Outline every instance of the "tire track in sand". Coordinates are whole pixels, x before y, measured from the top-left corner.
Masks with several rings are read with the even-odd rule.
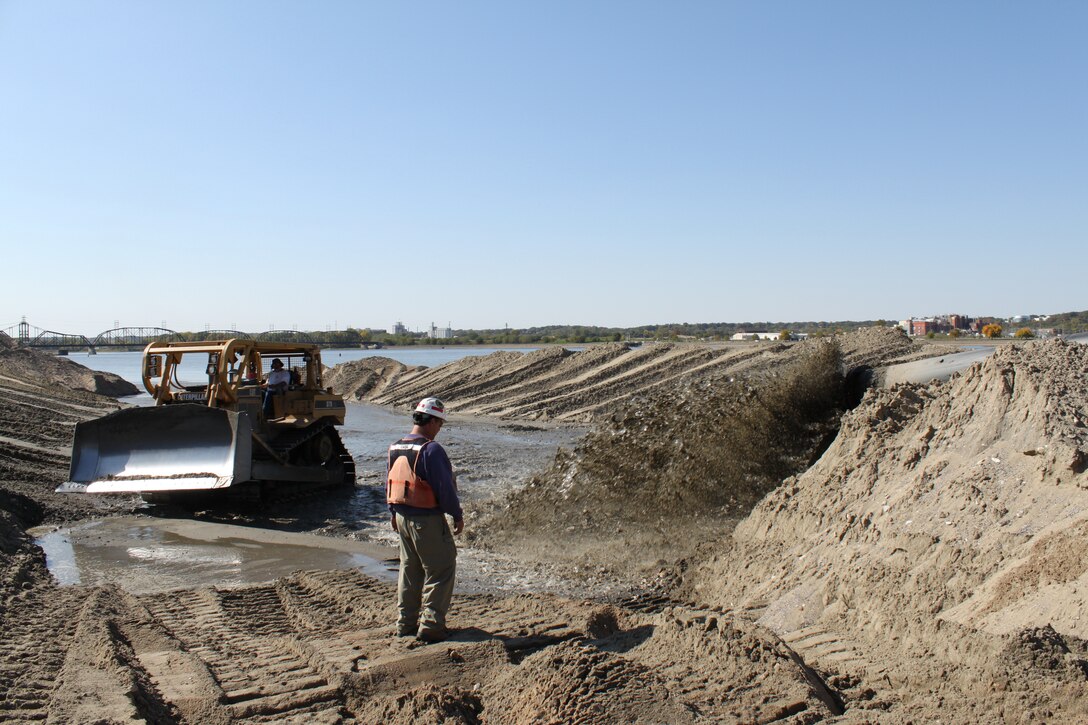
[[[56,611],[81,612],[88,596],[88,590],[76,589],[36,588],[7,602],[0,622],[4,631],[0,641],[0,720],[13,723],[41,722],[47,718],[54,687],[53,674],[61,669],[79,623],[80,615],[74,614],[61,622],[57,622]]]
[[[152,616],[162,624],[182,646],[202,660],[223,691],[223,699],[233,722],[338,722],[342,720],[343,698],[339,688],[332,684],[293,646],[296,635],[275,585],[260,585],[224,591],[210,590],[183,591],[143,597],[143,602]]]

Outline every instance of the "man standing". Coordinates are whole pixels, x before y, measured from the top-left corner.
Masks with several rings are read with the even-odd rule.
[[[434,441],[447,416],[442,401],[434,397],[426,397],[415,407],[411,433],[389,447],[387,469],[387,496],[393,529],[400,535],[400,569],[398,583],[398,636],[414,636],[425,642],[440,642],[449,636],[446,619],[453,592],[456,566],[456,547],[445,517],[447,513],[454,521],[453,535],[463,531],[463,514],[459,501],[451,463],[444,449]]]

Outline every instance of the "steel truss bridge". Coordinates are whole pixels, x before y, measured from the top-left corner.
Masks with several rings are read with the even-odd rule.
[[[0,346],[73,350],[85,349],[92,353],[101,348],[110,349],[141,349],[152,342],[219,340],[235,338],[245,338],[265,341],[310,343],[315,344],[330,343],[319,333],[309,333],[292,330],[274,330],[258,333],[252,333],[235,330],[210,330],[182,333],[162,327],[120,327],[104,331],[90,338],[82,334],[61,332],[39,328],[24,321],[0,330]]]

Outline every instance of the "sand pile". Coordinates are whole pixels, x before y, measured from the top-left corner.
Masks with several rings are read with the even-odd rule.
[[[865,327],[846,334],[836,336],[844,358],[850,368],[865,366],[870,367],[880,367],[934,355],[935,351],[926,345],[915,342],[900,327]],[[944,347],[941,354],[959,349],[954,347]]]
[[[388,387],[396,384],[400,377],[407,372],[416,372],[427,368],[416,366],[408,366],[389,358],[377,356],[341,364],[326,370],[322,377],[323,383],[348,399],[367,400],[382,393]]]
[[[770,493],[712,556],[693,561],[685,576],[686,593],[706,605],[751,613],[826,671],[851,674],[843,689],[876,689],[898,701],[896,712],[960,721],[997,718],[1078,719],[1088,717],[1086,652],[1088,563],[1088,412],[1088,347],[1056,341],[1006,347],[947,383],[870,391],[861,405],[845,416],[837,439],[814,466]]]
[[[374,358],[338,365],[327,372],[323,380],[337,391],[356,400],[404,408],[431,394],[442,398],[453,415],[484,415],[502,419],[577,424],[586,424],[611,413],[633,395],[657,387],[700,378],[717,369],[737,372],[757,366],[786,346],[761,344],[713,348],[691,344],[649,344],[634,348],[618,343],[591,346],[576,353],[556,346],[525,353],[501,351],[484,356],[471,356],[433,368],[404,366],[386,358]]]
[[[440,396],[454,415],[482,415],[508,420],[538,421],[565,424],[590,424],[612,415],[634,396],[686,384],[744,376],[778,366],[795,345],[763,342],[709,346],[698,344],[651,343],[633,347],[620,343],[593,345],[576,352],[553,346],[526,353],[500,351],[484,356],[470,356],[436,367],[408,366],[380,356],[338,365],[325,373],[324,381],[347,398],[406,409],[430,394]],[[863,367],[874,367],[935,354],[935,350],[916,344],[898,328],[870,328],[835,337],[841,348],[845,371]]]
[[[112,373],[93,371],[62,356],[52,355],[30,349],[0,349],[0,370],[17,378],[40,385],[63,387],[113,397],[121,397],[142,392],[135,385]]]
[[[759,372],[736,378],[735,368],[717,367],[699,377],[643,390],[629,399],[571,452],[561,452],[552,468],[534,478],[475,528],[482,544],[522,550],[529,548],[546,559],[571,560],[587,565],[652,566],[660,559],[692,551],[692,533],[698,529],[700,538],[721,534],[785,477],[805,469],[836,432],[844,395],[841,357],[835,341],[821,340],[790,347],[780,346],[763,353]]]
[[[71,361],[33,350],[0,350],[0,494],[5,500],[1,505],[26,526],[35,525],[45,518],[67,521],[86,516],[99,509],[99,505],[90,499],[53,494],[53,489],[65,480],[68,472],[73,429],[77,422],[96,418],[121,407],[116,400],[88,391],[88,387],[98,386],[98,375]]]

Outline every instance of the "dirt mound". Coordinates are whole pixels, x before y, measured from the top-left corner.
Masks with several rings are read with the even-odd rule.
[[[697,345],[652,344],[633,349],[620,343],[597,345],[575,352],[554,346],[527,353],[500,351],[484,356],[470,356],[433,368],[404,366],[382,357],[335,366],[324,377],[334,389],[358,400],[398,407],[410,407],[428,394],[441,397],[453,415],[483,415],[506,419],[581,424],[595,420],[602,411],[610,411],[634,394],[681,379],[700,377],[715,366],[737,367],[766,353],[767,347],[710,348]]]
[[[675,698],[669,688],[644,665],[625,657],[620,657],[573,643],[564,643],[527,658],[515,672],[511,672],[491,686],[497,693],[497,709],[511,722],[644,722],[691,723],[695,721],[694,712]]]
[[[627,404],[632,397],[681,384],[748,375],[779,363],[790,344],[747,343],[722,345],[654,343],[633,347],[620,343],[597,344],[576,352],[553,346],[526,353],[500,351],[484,356],[469,356],[434,368],[409,367],[382,356],[339,365],[326,372],[325,382],[348,397],[376,404],[405,408],[432,394],[441,397],[453,415],[481,415],[505,419],[577,424],[593,423]],[[913,343],[899,328],[872,328],[838,336],[847,369],[863,366],[873,367],[934,354],[934,350]]]
[[[441,688],[433,685],[425,685],[393,698],[383,698],[378,707],[369,707],[365,713],[370,722],[378,722],[391,724],[416,725],[419,723],[456,724],[474,725],[481,722],[480,714],[484,708],[477,693],[458,687]]]
[[[660,559],[691,552],[693,530],[702,538],[721,534],[785,477],[805,469],[835,433],[843,403],[842,358],[834,341],[821,340],[790,347],[778,346],[761,354],[759,373],[737,378],[734,367],[708,370],[698,379],[683,379],[638,393],[570,452],[561,452],[552,468],[538,476],[474,529],[480,543],[523,550],[530,539],[535,550],[547,558],[599,564],[609,558],[617,565],[651,567]],[[541,539],[552,542],[542,549]]]
[[[365,400],[381,394],[390,386],[396,384],[400,377],[407,372],[416,372],[425,368],[407,366],[389,358],[378,356],[340,364],[326,371],[323,376],[323,382],[345,397],[357,400]]]
[[[141,392],[135,385],[112,373],[93,371],[62,356],[50,355],[36,350],[26,349],[0,349],[0,374],[10,375],[26,381],[42,385],[61,387],[113,397],[121,397]]]
[[[862,366],[875,367],[888,365],[934,355],[934,350],[915,342],[899,327],[872,327],[859,329],[848,334],[837,336],[844,359],[850,368]]]
[[[102,510],[102,505],[89,498],[56,494],[52,490],[67,477],[73,429],[76,423],[96,418],[120,407],[116,400],[89,391],[83,386],[94,385],[96,374],[73,362],[32,350],[0,351],[0,419],[4,424],[0,434],[0,507],[8,508],[28,527],[43,521],[64,521],[87,516]],[[105,504],[106,509],[119,505],[121,509],[130,508],[131,502],[126,498],[123,504]],[[38,511],[33,516],[26,513],[32,509]]]
[[[807,658],[830,670],[850,673],[857,689],[884,683],[884,693],[903,703],[896,712],[959,721],[1017,716],[1067,720],[1088,717],[1083,656],[1088,629],[1088,608],[1081,583],[1088,570],[1088,435],[1084,411],[1088,409],[1088,347],[1056,341],[1006,347],[946,383],[870,391],[860,406],[845,416],[836,441],[813,467],[771,492],[735,530],[728,545],[691,564],[685,575],[687,594],[707,605],[750,612]]]

